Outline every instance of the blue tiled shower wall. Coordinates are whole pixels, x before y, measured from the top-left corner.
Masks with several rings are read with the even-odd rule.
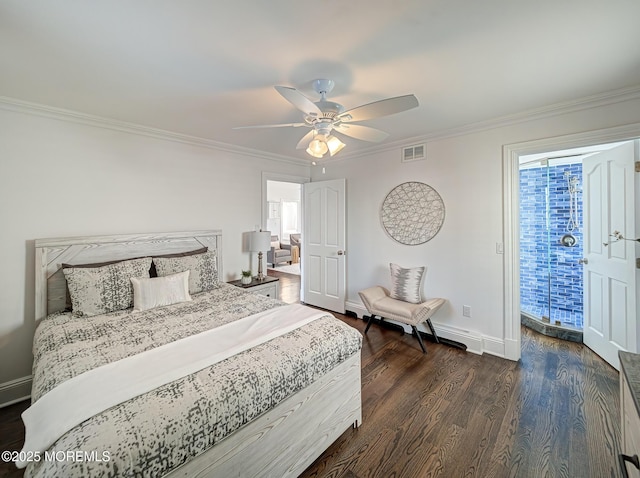
[[[549,317],[552,324],[559,320],[563,326],[581,329],[583,324],[583,272],[578,260],[583,257],[582,202],[582,163],[548,166],[520,169],[520,282],[521,310],[538,318],[545,316]],[[570,232],[577,238],[577,245],[570,247],[563,246],[560,242],[563,235],[569,232],[567,227],[570,217],[570,195],[566,172],[578,179],[578,213],[579,227]]]

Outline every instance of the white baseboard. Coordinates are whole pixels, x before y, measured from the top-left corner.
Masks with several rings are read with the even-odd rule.
[[[518,344],[514,341],[483,335],[470,331],[432,321],[438,336],[466,345],[468,352],[481,355],[486,353],[511,360],[518,360],[520,356],[518,348]],[[357,317],[361,318],[369,313],[362,303],[352,302],[345,303],[346,310],[356,313]],[[405,333],[411,333],[410,327],[403,324],[396,323],[404,327]],[[425,332],[430,333],[430,331],[421,327]],[[397,323],[391,320],[389,322]]]
[[[0,384],[0,408],[2,408],[13,404],[30,398],[32,382],[32,376],[27,376]]]
[[[486,336],[482,336],[483,347],[483,351],[490,354],[503,358],[507,358],[505,352],[505,344],[504,340],[494,337]]]
[[[483,338],[478,334],[459,328],[441,324],[432,321],[435,329],[439,337],[462,343],[467,346],[467,351],[475,354],[482,355],[485,351],[483,347]]]
[[[504,356],[505,358],[510,360],[517,361],[521,358],[521,345],[520,341],[518,341],[511,339],[505,339],[504,344],[505,353]]]
[[[364,315],[369,313],[362,303],[353,302],[347,301],[345,304],[345,309],[352,312],[356,313],[356,314],[358,318],[362,318],[363,316]]]

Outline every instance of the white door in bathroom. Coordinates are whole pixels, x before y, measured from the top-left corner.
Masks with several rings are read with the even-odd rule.
[[[618,350],[638,352],[637,311],[637,273],[635,262],[637,243],[631,240],[636,238],[634,191],[634,161],[638,151],[638,141],[636,140],[584,159],[583,165],[584,245],[583,273],[584,277],[584,343],[619,371]],[[613,236],[617,230],[625,239],[617,240]]]

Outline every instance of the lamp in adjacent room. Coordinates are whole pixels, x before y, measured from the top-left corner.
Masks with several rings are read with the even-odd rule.
[[[257,280],[262,281],[265,279],[265,275],[263,273],[262,260],[263,256],[263,252],[269,250],[271,246],[271,231],[264,231],[259,231],[251,232],[250,237],[250,252],[258,252],[258,271]]]

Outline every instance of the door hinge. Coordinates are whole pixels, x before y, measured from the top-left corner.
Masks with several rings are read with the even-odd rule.
[[[640,269],[640,258],[636,258],[636,268],[639,269]]]
[[[635,172],[640,172],[640,161],[636,161],[635,164]]]

